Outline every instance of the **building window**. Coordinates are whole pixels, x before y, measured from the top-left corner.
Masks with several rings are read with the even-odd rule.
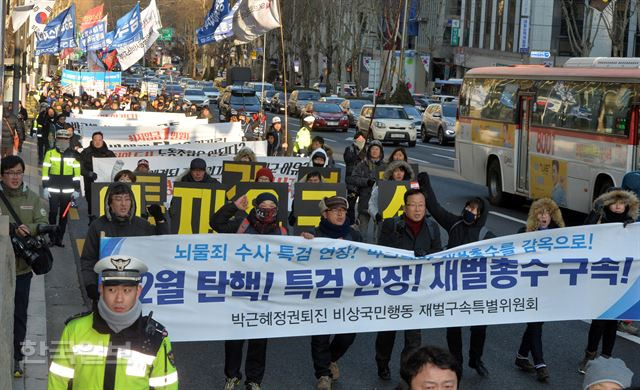
[[[509,10],[507,28],[506,46],[505,50],[509,52],[513,51],[514,46],[517,42],[517,37],[514,37],[516,21],[520,19],[516,15],[516,0],[508,0],[509,4]]]
[[[494,50],[501,50],[501,46],[503,33],[503,25],[505,5],[505,0],[497,0],[496,15],[496,21],[494,43]]]
[[[490,48],[491,36],[492,23],[492,19],[493,3],[496,0],[486,0],[485,13],[485,30],[483,36],[484,39],[483,44],[483,48],[488,49]]]

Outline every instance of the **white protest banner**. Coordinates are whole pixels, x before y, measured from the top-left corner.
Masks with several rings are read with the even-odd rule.
[[[181,144],[165,145],[141,146],[133,148],[125,147],[109,147],[116,155],[116,157],[149,157],[153,156],[180,157],[186,156],[193,157],[235,156],[242,147],[249,147],[258,156],[266,156],[267,152],[267,141],[242,141],[240,142],[220,142],[213,145],[209,144]]]
[[[196,117],[190,117],[180,113],[159,112],[145,111],[132,111],[110,110],[83,110],[83,113],[79,116],[94,117],[92,118],[106,117],[130,120],[139,120],[143,121],[152,120],[156,123],[162,123],[177,122],[198,120]],[[78,115],[73,115],[77,117]]]
[[[156,125],[123,126],[101,127],[84,127],[80,129],[82,146],[86,148],[91,140],[91,135],[97,130],[102,131],[105,139],[110,147],[122,148],[127,147],[134,149],[141,146],[169,144],[200,143],[233,142],[242,142],[243,132],[240,123],[197,124],[181,124],[176,126]]]
[[[150,172],[155,173],[164,173],[167,177],[167,201],[170,202],[173,192],[173,182],[178,180],[188,171],[191,161],[194,157],[183,156],[179,157],[158,156],[144,157],[149,162]],[[298,171],[301,167],[310,165],[309,159],[304,157],[282,157],[270,156],[257,158],[259,162],[265,162],[272,171],[276,182],[296,183]],[[124,169],[135,171],[139,157],[93,158],[93,164],[94,172],[98,175],[96,182],[111,182],[116,173]],[[221,180],[223,161],[231,161],[234,156],[214,156],[212,157],[202,157],[207,165],[207,172],[216,179]],[[290,200],[293,195],[290,191]]]
[[[192,125],[195,124],[208,124],[208,119],[197,119],[194,117],[187,117],[178,121],[167,120],[161,117],[157,118],[150,118],[145,120],[131,119],[125,119],[110,117],[94,117],[83,115],[74,114],[66,119],[66,123],[72,124],[74,129],[81,130],[86,127],[94,128],[101,127],[135,126],[142,125],[150,126],[161,125],[168,126],[183,123]]]
[[[156,6],[155,0],[152,0],[147,8],[146,8],[141,12],[140,16],[142,23],[142,28],[143,38],[118,48],[117,53],[118,60],[123,71],[127,69],[137,62],[142,59],[147,50],[149,50],[159,36],[158,30],[163,27],[160,20],[160,14]]]
[[[409,251],[361,243],[323,238],[310,240],[288,236],[260,236],[236,234],[182,235],[102,239],[101,255],[133,256],[144,260],[150,269],[143,277],[142,301],[144,313],[153,310],[155,318],[171,331],[173,341],[194,341],[263,338],[393,330],[586,319],[619,319],[640,320],[640,223],[624,227],[620,224],[593,225],[535,232],[496,238],[463,246],[418,259]]]

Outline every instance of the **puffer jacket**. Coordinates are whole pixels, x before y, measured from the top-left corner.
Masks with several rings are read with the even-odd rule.
[[[219,233],[238,233],[239,228],[247,219],[249,215],[246,211],[239,209],[234,202],[228,202],[220,208],[220,209],[210,216],[210,225],[212,229]],[[259,234],[250,224],[244,232],[244,234]],[[282,227],[271,234],[283,235],[287,235],[286,228]]]
[[[587,217],[584,223],[585,225],[615,222],[631,223],[637,220],[640,202],[637,196],[632,192],[617,187],[613,187],[594,200],[592,210]],[[622,201],[626,204],[625,215],[617,219],[612,219],[607,207],[618,201]]]
[[[81,171],[83,176],[88,177],[93,171],[93,158],[101,158],[116,157],[115,153],[107,148],[109,147],[105,141],[101,148],[96,148],[91,140],[89,147],[85,148],[80,154],[79,161],[81,165]]]
[[[403,167],[405,170],[405,175],[403,180],[408,181],[415,180],[415,174],[412,168],[407,162],[403,161],[392,161],[386,166],[384,173],[384,180],[392,180],[393,171],[399,167]],[[368,209],[371,216],[375,217],[379,211],[378,207],[379,189],[377,183],[374,185],[368,205]]]
[[[233,161],[240,161],[244,157],[249,157],[251,162],[256,162],[257,160],[256,156],[254,152],[254,151],[247,147],[242,147],[237,153],[234,157]]]
[[[518,233],[530,232],[538,230],[538,223],[537,216],[545,210],[550,213],[551,220],[548,229],[559,228],[563,228],[566,226],[562,216],[561,211],[556,202],[549,198],[540,198],[532,203],[529,210],[526,226],[524,226],[518,230]]]
[[[21,122],[18,117],[8,110],[4,110],[4,116],[2,120],[2,147],[7,148],[12,147],[14,142],[14,134],[19,135],[24,132],[22,120]]]
[[[357,209],[359,213],[367,212],[369,200],[371,195],[373,185],[368,184],[370,180],[377,180],[376,173],[378,167],[384,166],[384,151],[380,141],[374,140],[368,145],[367,149],[366,158],[356,166],[351,175],[346,177],[346,183],[350,192],[357,192],[359,196],[358,205]],[[370,157],[370,151],[372,146],[379,146],[381,153],[378,161],[372,161]]]

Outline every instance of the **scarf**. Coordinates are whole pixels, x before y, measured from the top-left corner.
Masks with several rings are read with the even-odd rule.
[[[424,218],[418,222],[410,220],[410,219],[406,217],[406,215],[405,214],[404,218],[406,225],[411,231],[413,234],[414,238],[417,238],[421,230],[424,223]]]
[[[610,222],[608,223],[617,222],[624,222],[629,218],[627,214],[628,207],[625,208],[625,212],[619,214],[614,212],[610,210],[608,206],[605,206],[604,211],[605,220],[601,222]]]
[[[362,150],[364,147],[366,142],[367,141],[363,139],[362,141],[358,141],[358,140],[353,141],[353,143],[356,147],[358,150]]]
[[[346,222],[342,225],[336,225],[328,221],[326,218],[322,217],[319,225],[319,229],[330,238],[336,239],[340,238],[344,238],[348,236],[350,232],[350,222],[348,218],[344,221]]]
[[[278,230],[278,223],[276,218],[271,222],[264,222],[259,220],[256,215],[256,211],[254,207],[250,212],[247,218],[251,226],[260,234],[272,234]]]
[[[131,326],[141,315],[141,305],[139,300],[137,298],[135,304],[132,309],[124,313],[118,313],[109,309],[101,296],[100,297],[97,306],[99,314],[105,321],[111,330],[117,333]]]

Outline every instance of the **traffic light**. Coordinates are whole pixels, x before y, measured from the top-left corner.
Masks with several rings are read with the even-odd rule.
[[[589,2],[589,6],[596,9],[601,12],[612,2],[609,0],[590,0]]]

